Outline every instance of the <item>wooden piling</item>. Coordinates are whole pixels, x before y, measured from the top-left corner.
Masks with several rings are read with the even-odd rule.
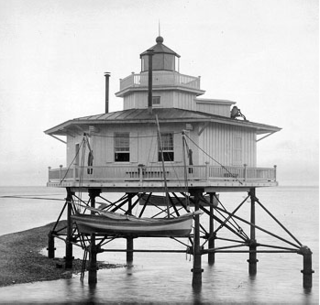
[[[247,260],[249,264],[249,274],[254,276],[257,272],[257,261],[258,263],[256,249],[257,249],[256,242],[255,221],[255,194],[256,196],[255,188],[251,188],[249,193],[251,200],[251,210],[250,221],[252,225],[251,224],[250,229],[249,254],[249,259]]]
[[[193,268],[191,271],[193,272],[192,285],[194,287],[200,286],[202,283],[202,274],[203,270],[201,267],[201,257],[202,253],[200,243],[200,215],[198,214],[194,216],[194,232],[193,253]],[[194,191],[194,203],[195,211],[198,211],[200,208],[200,191],[196,191],[195,193]]]

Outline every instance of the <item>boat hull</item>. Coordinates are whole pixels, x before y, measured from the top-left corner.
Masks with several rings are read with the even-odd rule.
[[[95,233],[99,235],[122,236],[149,237],[187,237],[190,235],[192,228],[193,216],[190,215],[167,219],[138,219],[114,219],[101,215],[78,214],[70,217],[75,221],[80,232],[84,234],[88,234]]]

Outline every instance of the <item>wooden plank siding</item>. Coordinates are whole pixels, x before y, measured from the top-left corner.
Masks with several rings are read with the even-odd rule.
[[[229,125],[214,123],[210,123],[202,132],[199,138],[199,146],[217,161],[226,166],[241,166],[245,164],[252,167],[256,166],[256,136],[254,130],[246,129]],[[202,152],[199,152],[199,165],[205,164],[207,162],[212,165],[218,165],[215,162]],[[240,155],[240,159],[236,158],[237,152],[237,139],[241,139]]]
[[[198,111],[213,114],[228,117],[230,117],[230,103],[226,104],[216,102],[204,101],[200,100],[196,100],[196,109],[194,110]]]
[[[190,110],[196,110],[196,105],[194,100],[197,95],[180,91],[168,90],[165,91],[153,90],[153,96],[160,96],[160,105],[154,105],[155,108],[159,107],[166,108],[176,108]],[[148,96],[146,91],[144,92],[136,92],[129,94],[124,97],[124,110],[131,109],[136,109],[147,108],[148,104]]]
[[[211,165],[217,165],[212,158],[226,166],[242,166],[245,164],[252,167],[256,166],[256,136],[254,130],[228,125],[216,123],[209,123],[205,129],[203,124],[192,124],[193,130],[186,133],[196,145],[194,145],[191,141],[187,141],[189,146],[193,152],[193,165],[204,165],[207,161]],[[130,135],[130,160],[127,164],[133,163],[146,165],[150,163],[158,163],[158,154],[157,131],[155,124],[146,124],[149,126],[133,125],[128,125],[101,127],[99,134],[91,134],[90,141],[94,154],[94,165],[98,166],[102,166],[114,163],[114,132],[128,132]],[[161,132],[170,132],[174,133],[174,162],[179,163],[183,162],[183,152],[181,131],[187,127],[184,123],[176,124],[172,123],[161,126]],[[67,141],[67,163],[69,166],[76,154],[76,145],[81,143],[83,136],[78,135],[74,137],[68,136]],[[197,145],[204,150],[209,155],[207,155],[195,146]],[[202,132],[198,137],[198,133],[204,128]],[[84,161],[87,162],[87,154]],[[82,160],[80,155],[79,160]]]
[[[194,94],[188,93],[190,92],[175,91],[176,92],[173,92],[174,96],[173,103],[173,107],[176,108],[190,110],[196,111],[196,105],[194,101],[196,97],[196,95]]]
[[[146,165],[150,163],[158,163],[158,153],[157,130],[156,123],[151,124],[139,125],[134,124],[122,125],[111,125],[107,127],[101,127],[99,133],[92,134],[90,137],[90,143],[94,156],[94,166],[103,166],[113,164],[142,164]],[[128,132],[130,139],[130,162],[115,162],[114,157],[114,132]],[[172,123],[161,127],[161,132],[169,132],[174,134],[174,162],[180,163],[183,161],[182,150],[182,140],[181,131],[185,128],[185,124],[176,124]],[[74,159],[76,152],[76,144],[81,144],[84,135],[80,135],[75,137],[68,136],[67,141],[67,165],[69,166]],[[85,158],[85,167],[87,164],[88,148],[87,147]],[[80,151],[79,161],[81,159],[82,148]]]

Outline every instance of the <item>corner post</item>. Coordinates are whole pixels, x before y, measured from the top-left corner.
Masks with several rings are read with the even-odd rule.
[[[256,193],[255,192],[255,188],[251,188],[249,193],[251,200],[251,218],[250,223],[251,221],[250,231],[249,252],[249,259],[247,260],[249,264],[249,274],[254,276],[257,272],[257,261],[258,263],[256,250],[257,248],[256,238],[255,225],[255,197]]]
[[[66,246],[65,265],[66,270],[67,269],[71,269],[73,264],[73,258],[74,260],[73,253],[73,246],[71,242],[72,240],[72,222],[71,218],[72,210],[72,204],[74,192],[71,192],[70,188],[67,188],[67,199],[66,197],[67,205],[67,229]]]
[[[207,182],[209,179],[209,162],[205,162],[205,178]]]
[[[193,269],[191,270],[193,273],[192,286],[195,287],[199,287],[202,283],[202,274],[203,270],[201,267],[201,257],[202,253],[200,243],[200,215],[198,214],[194,216],[194,231],[193,252]],[[194,193],[194,200],[195,212],[199,210],[200,208],[200,195],[201,191],[197,189]]]
[[[214,222],[213,218],[214,212],[213,204],[215,196],[215,193],[210,193],[210,208],[209,227],[209,232],[208,247],[209,249],[213,249],[215,246],[214,226]],[[208,255],[208,261],[209,265],[213,265],[215,261],[215,253],[213,252],[209,252]]]
[[[48,170],[48,182],[51,182],[50,175],[51,171],[51,167],[49,165]]]
[[[247,164],[244,164],[244,181],[248,180],[247,179]]]
[[[97,282],[97,269],[98,271],[97,264],[97,258],[98,248],[96,245],[96,235],[95,233],[91,233],[90,240],[89,262],[88,275],[88,284],[96,284]],[[91,205],[91,207],[95,208],[95,197],[99,195],[100,194],[100,190],[92,189],[89,190],[89,194]],[[93,211],[91,211],[91,214],[93,214]]]

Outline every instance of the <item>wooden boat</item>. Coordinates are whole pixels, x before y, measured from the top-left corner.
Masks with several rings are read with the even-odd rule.
[[[76,214],[70,217],[76,223],[78,228],[81,233],[88,234],[95,233],[101,235],[118,235],[142,237],[186,237],[190,235],[192,228],[193,216],[202,212],[188,213],[175,218],[138,218],[134,216],[124,215],[102,211],[99,215],[87,214]]]

